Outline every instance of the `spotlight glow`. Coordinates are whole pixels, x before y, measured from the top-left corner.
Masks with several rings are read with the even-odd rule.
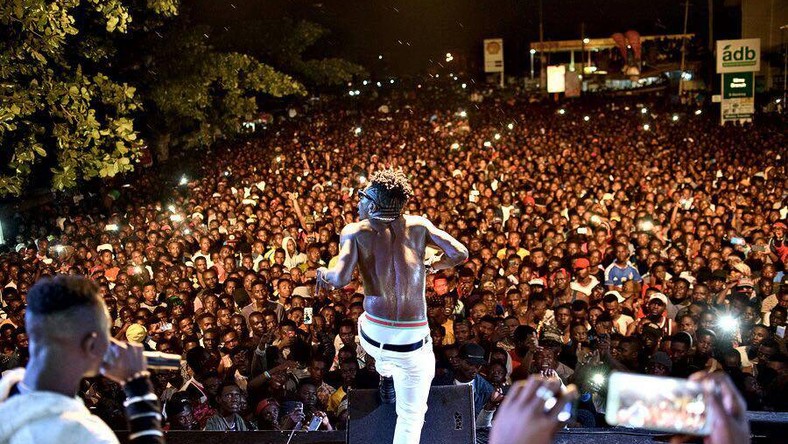
[[[734,332],[739,328],[739,323],[737,319],[731,315],[727,314],[722,316],[718,319],[718,326],[723,330],[727,332]]]

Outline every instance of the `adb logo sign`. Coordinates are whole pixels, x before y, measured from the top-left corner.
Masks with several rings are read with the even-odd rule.
[[[740,39],[738,40],[727,40],[717,41],[717,73],[746,72],[760,71],[760,39]]]

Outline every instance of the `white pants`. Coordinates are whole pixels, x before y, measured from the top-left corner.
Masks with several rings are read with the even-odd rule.
[[[393,378],[396,395],[396,405],[397,421],[394,435],[393,444],[418,444],[424,423],[430,387],[435,373],[435,358],[431,340],[415,351],[407,352],[399,352],[387,350],[372,346],[359,334],[360,343],[366,352],[375,359],[376,369],[381,376]],[[369,334],[363,327],[367,321],[363,314],[359,319],[359,330],[364,332],[372,339],[382,344],[386,343],[385,338],[379,338]]]

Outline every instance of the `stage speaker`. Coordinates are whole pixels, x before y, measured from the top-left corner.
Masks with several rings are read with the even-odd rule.
[[[425,423],[422,429],[421,444],[474,444],[476,439],[473,393],[470,385],[459,385],[455,386],[431,386],[428,402],[428,408],[425,418]],[[358,389],[348,392],[349,421],[348,428],[348,444],[384,444],[392,442],[396,423],[395,404],[380,404],[378,389]]]

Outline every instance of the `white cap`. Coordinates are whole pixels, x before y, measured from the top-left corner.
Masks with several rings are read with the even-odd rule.
[[[292,296],[298,296],[306,298],[311,298],[312,296],[309,287],[305,286],[299,286],[294,288],[292,292]]]
[[[615,290],[612,290],[605,293],[604,296],[610,295],[614,295],[617,299],[619,303],[621,303],[625,301],[625,298],[619,292]]]
[[[668,300],[666,296],[662,293],[655,293],[650,296],[649,301],[650,302],[655,299],[661,301],[664,305],[668,306]]]

